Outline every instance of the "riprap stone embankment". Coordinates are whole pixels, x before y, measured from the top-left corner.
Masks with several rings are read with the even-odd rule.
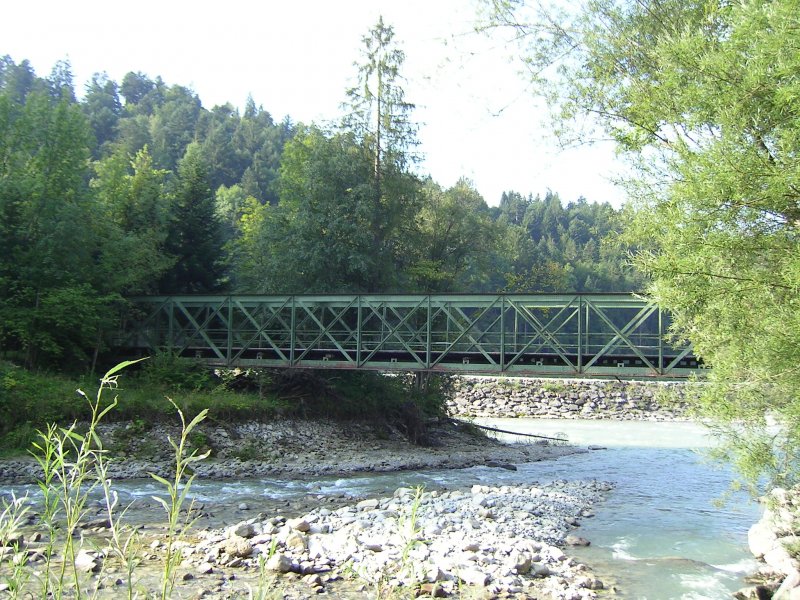
[[[687,419],[687,404],[684,397],[686,384],[681,383],[566,379],[546,379],[462,376],[455,379],[455,393],[448,403],[448,412],[454,416],[479,417],[509,417],[670,421]]]
[[[758,584],[740,590],[734,597],[740,600],[753,600],[767,597],[776,600],[800,600],[800,562],[797,557],[800,550],[800,487],[790,489],[774,488],[762,500],[764,511],[761,519],[751,527],[748,533],[748,542],[752,554],[764,564],[753,578]]]

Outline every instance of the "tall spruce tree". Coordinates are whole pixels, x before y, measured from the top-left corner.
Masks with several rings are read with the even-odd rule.
[[[417,180],[408,172],[415,159],[414,149],[418,143],[416,135],[417,127],[410,117],[415,106],[406,100],[401,71],[406,56],[396,42],[393,27],[386,25],[381,17],[378,22],[363,39],[361,62],[356,63],[358,83],[347,91],[347,100],[343,107],[345,112],[342,124],[344,130],[353,134],[372,165],[371,183],[372,187],[370,218],[368,226],[375,266],[370,275],[369,291],[385,291],[397,285],[397,270],[406,255],[405,247],[419,202]]]
[[[222,237],[221,226],[215,211],[215,198],[210,186],[208,171],[199,144],[192,142],[187,148],[185,154],[178,164],[178,173],[173,185],[172,208],[170,212],[169,236],[166,241],[166,252],[175,259],[175,264],[164,276],[159,287],[163,293],[200,293],[218,290],[222,283]]]

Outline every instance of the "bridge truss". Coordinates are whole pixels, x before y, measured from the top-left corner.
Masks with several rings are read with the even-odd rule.
[[[688,344],[672,345],[665,340],[670,317],[653,304],[629,294],[539,294],[447,295],[309,295],[257,296],[253,295],[144,297],[134,299],[134,308],[119,345],[124,351],[142,354],[163,350],[204,360],[210,365],[231,367],[324,368],[459,372],[560,377],[629,377],[684,378],[700,367]]]

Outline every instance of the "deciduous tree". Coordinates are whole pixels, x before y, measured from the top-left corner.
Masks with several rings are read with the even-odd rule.
[[[445,190],[430,180],[423,186],[421,208],[416,217],[417,238],[414,248],[415,259],[407,270],[414,289],[427,292],[473,290],[479,286],[487,269],[486,262],[496,244],[497,228],[491,219],[487,204],[469,180],[461,179],[451,188]]]
[[[792,483],[800,474],[800,230],[800,120],[800,90],[796,73],[800,72],[800,3],[796,0],[758,0],[747,2],[664,0],[623,1],[594,0],[567,14],[526,14],[523,2],[490,1],[495,23],[511,27],[526,43],[525,56],[536,78],[546,78],[560,116],[592,115],[597,125],[616,140],[619,148],[641,158],[631,189],[636,209],[631,211],[628,239],[637,264],[654,279],[648,293],[675,314],[674,333],[690,340],[711,371],[698,404],[728,443],[724,450],[753,481],[765,472],[773,482]],[[782,427],[778,435],[766,428],[768,417],[775,417]]]

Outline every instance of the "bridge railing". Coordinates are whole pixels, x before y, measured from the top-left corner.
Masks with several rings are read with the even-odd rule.
[[[166,349],[181,355],[198,357],[213,365],[245,367],[249,366],[444,371],[552,376],[686,377],[700,367],[688,344],[670,344],[667,340],[669,317],[655,305],[630,294],[512,294],[487,295],[437,294],[433,295],[396,295],[170,296],[137,298],[119,345],[126,350],[150,353]]]

